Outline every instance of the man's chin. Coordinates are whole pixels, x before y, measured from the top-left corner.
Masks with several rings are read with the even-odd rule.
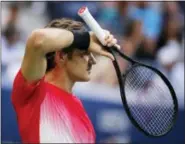
[[[86,82],[90,81],[90,77],[84,77],[80,79],[79,78],[78,82]]]

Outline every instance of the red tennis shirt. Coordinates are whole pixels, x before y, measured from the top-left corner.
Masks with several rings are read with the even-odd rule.
[[[35,84],[28,84],[20,71],[19,71],[14,81],[12,95],[12,102],[17,115],[17,119],[20,133],[23,143],[95,143],[95,135],[94,130],[92,124],[87,115],[84,108],[83,108],[82,104],[78,98],[62,90],[55,86],[44,81],[44,76],[40,81]]]

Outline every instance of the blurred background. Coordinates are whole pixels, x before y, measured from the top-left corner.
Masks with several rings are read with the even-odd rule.
[[[122,51],[127,55],[133,58],[159,68],[168,78],[172,84],[178,97],[179,107],[179,111],[178,120],[173,131],[166,136],[156,139],[146,137],[135,128],[130,122],[122,106],[118,83],[112,63],[106,58],[102,57],[98,57],[98,63],[93,69],[92,80],[87,83],[79,83],[75,85],[74,93],[82,99],[82,101],[95,128],[97,136],[96,142],[115,143],[123,142],[126,143],[172,143],[174,142],[180,144],[185,142],[184,137],[185,133],[184,128],[184,7],[184,2],[128,2],[124,1],[116,2],[55,2],[30,2],[2,2],[2,15],[1,24],[2,28],[1,37],[1,62],[2,93],[1,97],[2,135],[2,141],[10,142],[19,142],[20,139],[16,122],[16,117],[10,99],[12,84],[16,73],[20,67],[24,53],[26,41],[31,31],[37,28],[43,28],[50,20],[57,18],[67,17],[82,21],[82,20],[77,14],[78,9],[82,6],[87,6],[92,14],[102,27],[112,32],[118,40],[122,47]],[[122,70],[127,69],[127,64],[123,62],[121,64]]]

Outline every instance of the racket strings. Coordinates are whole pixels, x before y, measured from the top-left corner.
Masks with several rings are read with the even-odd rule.
[[[158,121],[156,119],[152,121],[149,123],[150,122],[144,121],[145,122],[144,125],[146,125],[148,129],[148,127],[151,127],[155,125],[154,121]],[[161,116],[162,113],[161,112],[159,109],[156,109],[156,111],[153,111],[153,112],[156,115],[156,117],[153,116],[154,118],[157,118],[157,117]],[[157,130],[155,130],[155,127],[153,128],[153,131],[155,132]],[[146,115],[152,115],[150,113]],[[142,102],[146,102],[146,100],[144,99],[145,101]],[[148,118],[150,120],[151,118]],[[146,125],[148,123],[148,125]],[[148,107],[148,105],[147,106]],[[155,109],[154,109],[155,110]],[[147,123],[146,122],[147,122]],[[161,126],[160,126],[161,127]]]
[[[140,120],[141,121],[141,124],[143,122],[143,124],[142,125],[144,125],[145,126],[144,128],[147,126],[147,129],[148,127],[152,127],[153,126],[153,124],[156,124],[153,121],[156,121],[156,120],[151,121],[151,123],[149,123],[148,122],[146,123],[145,117],[143,117],[141,114],[138,115],[138,117],[142,117]],[[160,111],[159,111],[159,114],[158,114],[158,112],[154,112],[154,114],[156,114],[156,117],[157,115],[161,115]],[[146,113],[146,115],[150,115],[150,113]],[[156,127],[154,127],[154,132]],[[139,112],[137,112],[137,115]],[[146,125],[148,123],[149,125]],[[136,111],[137,111],[137,108]],[[149,119],[151,119],[149,118]],[[145,125],[146,125],[146,126]]]
[[[128,106],[132,115],[137,122],[140,126],[143,129],[149,133],[149,134],[156,135],[164,133],[169,129],[171,123],[172,123],[174,116],[174,106],[170,91],[160,76],[159,76],[153,71],[145,67],[139,66],[131,69],[131,71],[126,75],[125,80],[125,95],[127,100]]]

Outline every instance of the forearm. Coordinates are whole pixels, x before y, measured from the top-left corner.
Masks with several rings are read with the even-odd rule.
[[[41,49],[44,54],[46,54],[50,52],[57,51],[58,51],[71,45],[73,41],[74,38],[73,33],[67,30],[62,29],[50,28],[46,28],[44,29],[40,29],[33,32],[34,41],[38,48]]]

